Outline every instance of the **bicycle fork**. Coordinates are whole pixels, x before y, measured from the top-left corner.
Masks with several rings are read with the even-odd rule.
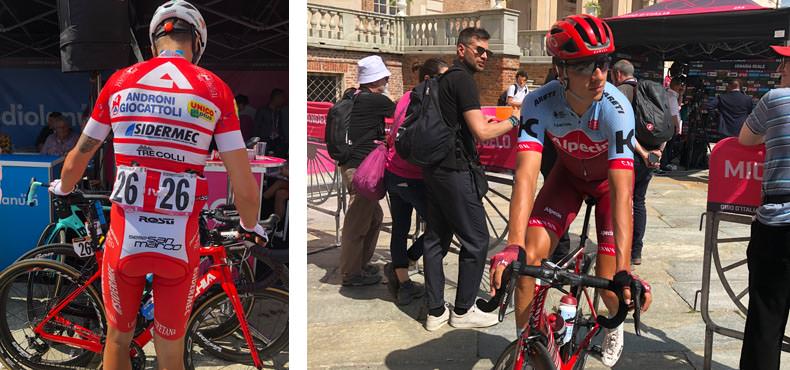
[[[241,302],[237,289],[234,283],[231,271],[228,265],[224,265],[222,269],[224,278],[221,284],[222,288],[226,293],[236,313],[238,319],[245,339],[249,347],[254,365],[258,369],[262,369],[263,365],[260,358],[249,328],[244,309]]]

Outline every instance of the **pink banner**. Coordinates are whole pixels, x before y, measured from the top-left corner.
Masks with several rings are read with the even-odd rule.
[[[326,115],[333,104],[328,102],[307,102],[307,136],[308,146],[307,150],[308,164],[307,169],[308,175],[335,171],[335,163],[329,156],[326,150],[324,139],[325,139]]]
[[[737,138],[731,137],[719,141],[712,151],[710,156],[707,207],[708,211],[718,211],[742,214],[754,214],[761,203],[761,184],[763,177],[763,173],[765,154],[765,146],[744,146],[738,143]]]
[[[517,130],[513,129],[506,134],[496,138],[478,144],[477,148],[480,156],[481,163],[489,170],[497,171],[498,170],[515,170],[517,138]],[[499,120],[507,119],[512,113],[512,107],[482,107],[481,110],[486,117],[490,116],[494,116]]]

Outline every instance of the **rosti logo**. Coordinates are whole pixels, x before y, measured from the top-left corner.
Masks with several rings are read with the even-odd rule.
[[[170,225],[174,224],[174,218],[154,217],[139,216],[139,222],[151,223],[156,224],[165,224]]]
[[[195,118],[199,118],[209,122],[214,122],[215,111],[207,106],[193,100],[190,100],[189,103],[189,115]]]
[[[560,148],[574,157],[582,159],[588,159],[596,156],[608,150],[608,142],[604,141],[600,142],[594,142],[585,134],[578,130],[576,130],[567,134],[563,137],[552,137],[551,139],[555,146]]]

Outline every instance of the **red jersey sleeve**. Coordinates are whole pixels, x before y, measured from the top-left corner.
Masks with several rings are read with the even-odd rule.
[[[223,93],[221,99],[217,104],[221,112],[219,119],[216,124],[214,136],[219,152],[226,152],[245,148],[244,141],[240,129],[240,124],[238,116],[236,104],[231,90],[223,81],[222,86]]]
[[[120,73],[123,73],[123,69],[115,73],[110,77],[101,91],[95,104],[90,117],[83,131],[83,134],[102,141],[106,138],[111,129],[110,114],[110,98],[116,90],[116,82]]]

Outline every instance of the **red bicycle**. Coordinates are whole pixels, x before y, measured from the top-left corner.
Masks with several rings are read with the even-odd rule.
[[[71,201],[85,210],[91,235],[91,247],[95,254],[95,261],[85,265],[81,272],[66,264],[50,259],[31,259],[19,261],[0,273],[0,359],[6,367],[14,369],[51,369],[96,368],[96,359],[103,349],[105,326],[104,307],[95,283],[101,276],[100,266],[103,252],[91,220],[92,212],[88,202],[78,193],[69,196]],[[287,317],[288,292],[271,287],[261,287],[256,283],[237,287],[235,280],[239,270],[231,261],[246,261],[251,254],[265,258],[272,257],[267,249],[250,242],[250,235],[240,235],[229,227],[222,232],[213,232],[210,245],[200,249],[200,255],[210,261],[205,272],[198,280],[195,297],[206,295],[194,308],[187,327],[187,347],[185,351],[185,362],[188,369],[195,369],[195,363],[205,355],[217,355],[236,362],[249,362],[259,369],[263,366],[261,357],[271,355],[270,349],[278,351],[287,343],[287,319],[282,331],[273,336],[264,335],[258,330],[251,330],[247,318],[254,301],[281,304],[271,316]],[[145,322],[145,329],[137,331],[130,350],[134,369],[145,369],[146,359],[142,347],[152,340],[153,320]],[[228,216],[224,212],[206,211],[204,215],[230,225],[238,222],[238,216]],[[235,336],[239,328],[241,340],[233,344],[235,351],[228,351],[216,343],[224,338]],[[221,317],[219,325],[206,327],[207,319]],[[231,259],[228,255],[243,256]],[[264,227],[272,227],[267,222]]]
[[[526,265],[524,250],[520,251],[519,258],[507,267],[503,276],[503,284],[489,304],[499,304],[499,321],[503,321],[506,310],[512,300],[517,278],[522,275],[537,278],[534,296],[529,314],[529,327],[503,351],[495,363],[494,370],[583,370],[588,353],[601,353],[600,346],[591,346],[592,339],[599,333],[601,327],[612,329],[617,327],[625,320],[629,308],[623,298],[623,287],[610,280],[587,275],[591,267],[591,259],[584,254],[591,208],[596,203],[588,198],[580,245],[555,264],[545,260],[540,267]],[[598,293],[591,293],[588,288],[606,289],[615,292],[620,300],[617,316],[610,318],[598,315],[596,309],[599,299]],[[569,310],[574,313],[569,317],[567,326],[562,313],[547,312],[545,305],[548,294],[551,289],[559,290],[565,297],[574,297],[563,301],[560,305],[575,301],[575,309]],[[639,326],[639,314],[643,297],[642,285],[635,280],[630,286],[632,292],[635,310],[634,316],[637,335],[640,335]],[[563,288],[571,285],[569,291]]]

